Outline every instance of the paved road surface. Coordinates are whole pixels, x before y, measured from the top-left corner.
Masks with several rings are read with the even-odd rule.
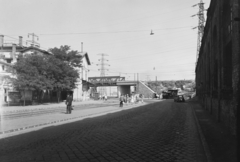
[[[105,115],[93,118],[90,118],[75,122],[46,128],[40,130],[2,139],[0,141],[0,162],[26,162],[30,161],[45,162],[57,162],[61,161],[66,162],[151,162],[205,162],[207,161],[203,147],[200,138],[192,108],[189,103],[174,103],[173,100],[166,100],[168,101],[158,102],[136,108]]]

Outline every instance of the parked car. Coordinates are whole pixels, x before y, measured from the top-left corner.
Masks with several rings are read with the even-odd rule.
[[[184,96],[182,95],[176,95],[174,98],[174,102],[185,102]]]

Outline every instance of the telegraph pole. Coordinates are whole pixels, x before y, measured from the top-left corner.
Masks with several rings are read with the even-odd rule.
[[[196,4],[191,7],[194,7],[199,6],[199,12],[197,14],[193,15],[192,16],[192,17],[197,16],[198,16],[199,19],[198,26],[193,28],[194,29],[198,28],[198,34],[197,47],[196,62],[197,65],[197,62],[199,55],[201,45],[201,41],[204,33],[204,22],[205,24],[204,11],[205,11],[204,6],[203,0],[200,0],[200,3]]]
[[[39,36],[35,35],[37,34],[32,33],[28,33],[28,39],[30,35],[31,38],[32,36],[32,40],[28,40],[27,39],[26,44],[29,43],[33,46],[41,47],[40,46],[40,44],[39,43],[35,41],[35,39],[36,37],[38,41],[39,40]]]
[[[100,70],[100,77],[105,77],[106,73],[105,72],[109,70],[105,67],[107,66],[111,66],[105,62],[110,61],[104,58],[109,55],[103,53],[101,54],[97,54],[101,56],[101,59],[99,59],[100,62],[101,63],[96,65],[98,66],[99,64],[100,67],[101,68],[97,70]],[[104,87],[100,87],[100,94],[102,95],[106,94],[106,88]]]
[[[81,53],[83,53],[83,42],[81,42]]]

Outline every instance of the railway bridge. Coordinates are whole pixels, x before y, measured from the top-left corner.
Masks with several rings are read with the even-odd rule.
[[[139,94],[140,93],[144,95],[146,97],[152,97],[155,92],[152,90],[146,85],[141,81],[135,81],[125,80],[125,77],[117,76],[107,76],[103,77],[90,77],[88,78],[88,82],[91,82],[90,87],[102,87],[117,86],[118,96],[118,97],[122,94],[131,94],[131,87],[134,87],[134,92]]]

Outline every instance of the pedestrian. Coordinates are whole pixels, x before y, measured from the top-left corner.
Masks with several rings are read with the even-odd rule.
[[[135,103],[134,102],[134,94],[132,94],[131,99],[131,104]]]
[[[67,114],[71,114],[72,106],[72,102],[73,100],[72,95],[69,94],[67,97],[66,101],[67,109]]]
[[[126,95],[123,95],[123,102],[125,105],[126,101]]]
[[[143,100],[144,96],[145,95],[141,94],[139,96],[140,98],[142,104],[143,102]]]
[[[129,99],[129,95],[127,93],[126,98],[126,104],[128,104]]]
[[[131,95],[132,94],[128,95],[128,103],[131,103]]]
[[[107,101],[107,95],[105,95],[105,101]]]
[[[122,94],[120,97],[120,107],[123,107],[124,96]]]

